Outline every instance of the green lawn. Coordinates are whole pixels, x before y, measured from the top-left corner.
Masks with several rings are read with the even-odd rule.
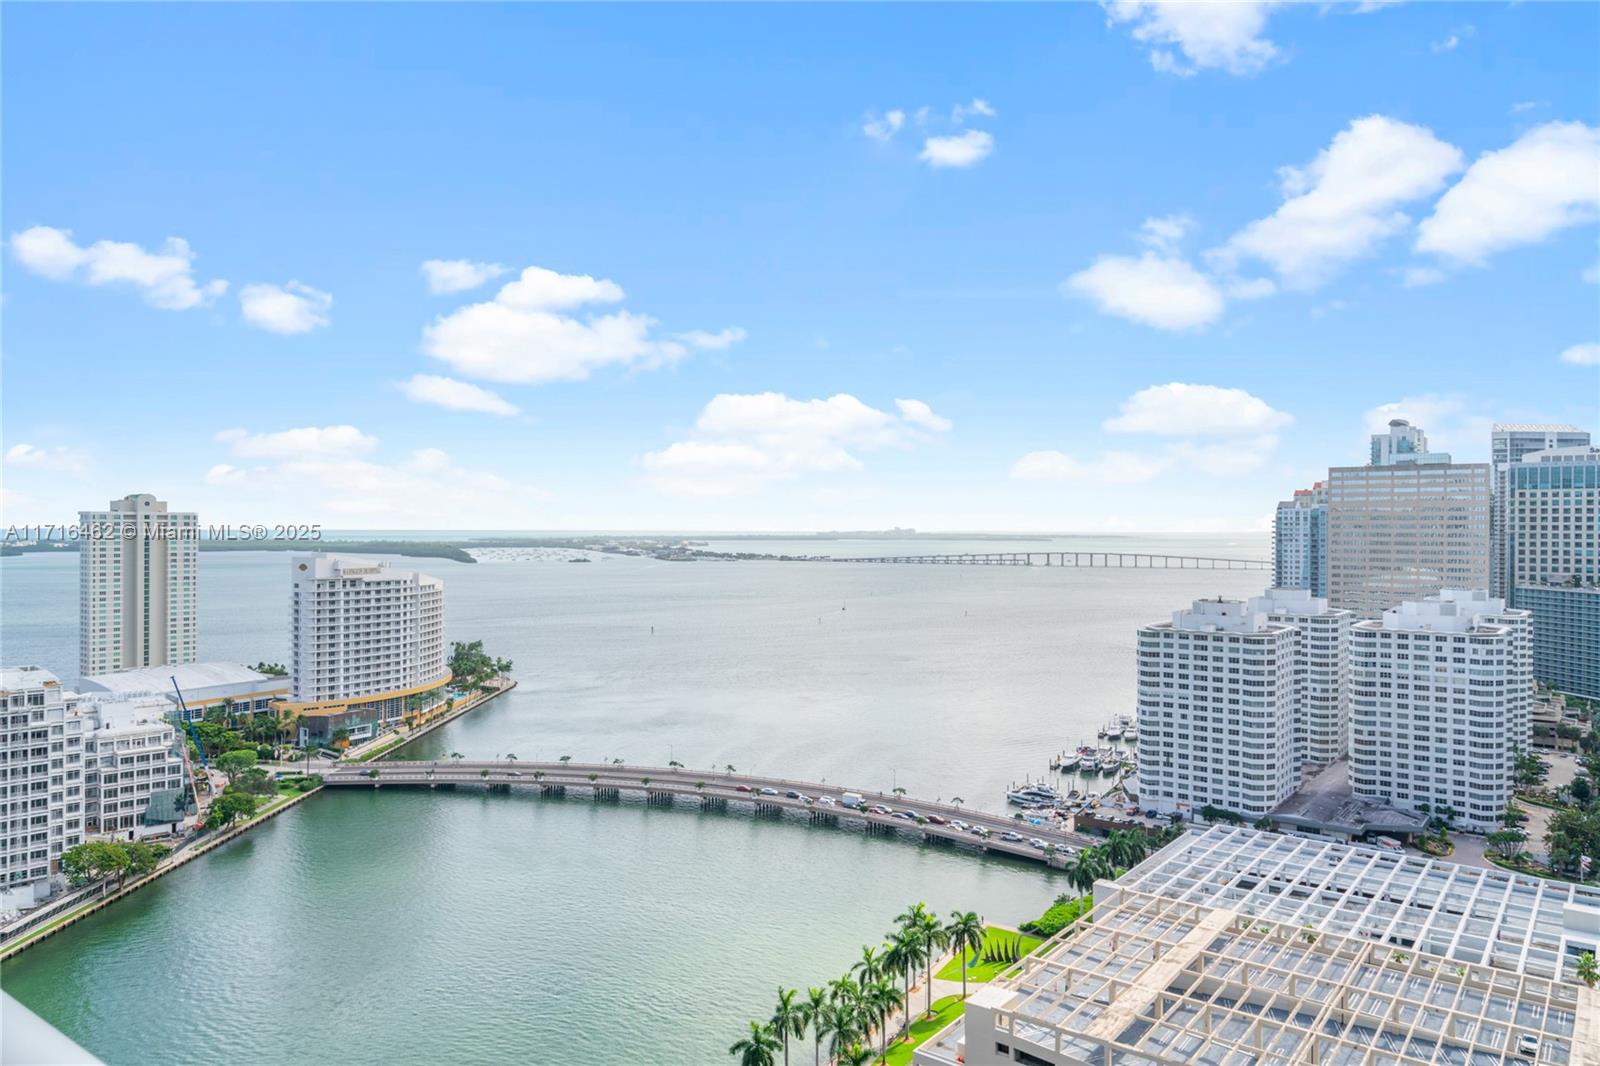
[[[981,983],[989,981],[1008,968],[1008,964],[981,962],[983,952],[979,951],[975,959],[970,952],[966,957],[973,963],[967,971],[967,978],[970,983]],[[985,949],[1001,941],[1009,943],[1020,935],[1014,930],[991,926],[985,929]],[[962,973],[962,959],[953,957],[934,975],[939,979],[960,980]],[[1021,950],[1024,955],[1030,953],[1044,942],[1040,938],[1021,934]]]
[[[915,1049],[942,1029],[961,1014],[963,1004],[959,996],[947,996],[933,1002],[934,1018],[914,1021],[910,1027],[909,1038],[892,1045],[889,1049],[887,1060],[889,1066],[909,1066]]]

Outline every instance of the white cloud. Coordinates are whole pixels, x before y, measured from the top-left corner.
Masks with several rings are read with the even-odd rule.
[[[328,324],[333,298],[330,294],[292,280],[283,285],[255,284],[243,286],[239,293],[241,313],[249,324],[270,332],[286,335],[305,333]]]
[[[85,464],[82,454],[75,449],[62,446],[43,447],[27,443],[18,443],[9,448],[4,455],[4,464],[10,466],[69,472],[80,472]]]
[[[968,104],[964,105],[958,104],[953,107],[951,113],[951,122],[957,125],[963,125],[969,116],[995,117],[997,113],[993,107],[985,100],[981,98],[975,98]]]
[[[626,295],[617,283],[584,275],[564,275],[539,267],[529,267],[515,280],[503,286],[493,300],[469,305],[441,316],[424,330],[422,350],[468,376],[506,383],[534,383],[584,380],[596,369],[613,365],[653,366],[679,359],[688,350],[680,341],[656,338],[654,318],[624,310],[578,317],[562,313],[593,304],[615,304]],[[702,341],[734,343],[736,327],[721,334],[697,334]]]
[[[880,116],[869,113],[863,122],[862,131],[866,136],[880,143],[888,143],[903,126],[906,118],[903,110],[890,110]]]
[[[908,423],[933,432],[944,432],[950,430],[953,424],[950,420],[934,413],[926,402],[913,399],[896,399],[895,403],[902,419]]]
[[[1195,222],[1190,216],[1183,214],[1173,214],[1165,216],[1147,218],[1142,225],[1139,239],[1142,243],[1156,251],[1169,255],[1175,253],[1185,237],[1194,228]]]
[[[382,462],[357,456],[313,453],[273,455],[266,464],[245,468],[219,463],[208,470],[203,480],[222,494],[218,501],[231,510],[243,510],[245,502],[259,510],[261,500],[293,500],[297,508],[295,520],[367,525],[388,528],[432,528],[442,513],[470,528],[540,526],[543,517],[540,504],[548,494],[492,473],[459,467],[439,448],[422,447],[396,462]]]
[[[1569,347],[1560,354],[1560,361],[1571,365],[1584,366],[1600,366],[1600,343],[1589,342],[1577,344]]]
[[[1583,270],[1580,276],[1581,280],[1587,283],[1592,284],[1600,283],[1600,261]]]
[[[150,252],[133,243],[102,240],[86,247],[74,243],[71,231],[37,225],[13,235],[10,241],[13,257],[28,271],[56,281],[78,280],[88,285],[126,284],[142,290],[145,303],[163,310],[187,310],[207,303],[226,290],[228,282],[219,279],[197,285],[193,271],[194,254],[185,240],[170,236],[158,252]]]
[[[239,428],[222,431],[215,436],[218,441],[229,446],[234,455],[246,458],[275,459],[302,457],[340,457],[369,453],[377,447],[378,440],[349,424],[324,427],[301,427],[277,432],[252,434]]]
[[[776,392],[757,394],[719,394],[708,403],[697,420],[692,438],[646,454],[641,461],[650,485],[663,492],[694,496],[724,495],[755,490],[773,482],[808,474],[859,470],[863,465],[855,452],[912,446],[924,437],[921,430],[949,428],[949,424],[919,400],[896,401],[900,416],[872,407],[845,393],[824,399],[796,400]]]
[[[1155,70],[1187,77],[1202,69],[1221,69],[1236,75],[1256,74],[1280,56],[1277,47],[1263,35],[1268,15],[1277,4],[1252,0],[1188,0],[1178,3],[1149,0],[1113,0],[1105,5],[1109,25],[1131,23],[1133,38],[1150,46],[1149,59]]]
[[[1280,169],[1284,203],[1271,215],[1247,225],[1211,257],[1224,270],[1232,270],[1241,259],[1255,259],[1267,263],[1289,288],[1310,289],[1322,284],[1347,263],[1372,252],[1381,241],[1410,225],[1410,219],[1398,209],[1404,203],[1432,194],[1443,186],[1448,177],[1462,168],[1461,151],[1435,137],[1430,130],[1375,114],[1354,121],[1306,166]]]
[[[1446,278],[1444,272],[1436,268],[1412,266],[1405,268],[1402,272],[1402,281],[1404,286],[1409,288],[1424,287],[1440,283]]]
[[[1200,436],[1233,437],[1268,434],[1293,423],[1293,416],[1275,409],[1259,398],[1241,389],[1174,382],[1141,389],[1122,403],[1120,415],[1105,421],[1104,428],[1109,432],[1154,434],[1166,436]]]
[[[1600,129],[1580,122],[1553,122],[1536,127],[1505,148],[1483,154],[1438,202],[1433,213],[1420,224],[1416,249],[1457,263],[1481,265],[1492,255],[1509,248],[1540,241],[1559,230],[1600,218]]]
[[[930,136],[925,139],[923,148],[918,158],[936,168],[963,168],[973,166],[991,154],[994,147],[994,139],[991,134],[981,130],[969,129],[958,134],[946,136]]]
[[[431,404],[453,410],[484,413],[502,416],[512,416],[520,413],[520,409],[494,392],[473,384],[442,376],[417,374],[399,386],[404,394],[414,402]]]
[[[1434,42],[1429,46],[1434,53],[1443,53],[1453,51],[1466,39],[1474,35],[1475,27],[1469,24],[1452,29],[1446,37],[1439,41]]]
[[[1109,255],[1099,257],[1090,267],[1066,280],[1063,290],[1091,298],[1103,312],[1162,329],[1181,330],[1200,328],[1213,322],[1224,312],[1224,296],[1214,283],[1182,258],[1146,253],[1139,258]]]
[[[714,333],[701,330],[692,330],[674,336],[695,348],[710,350],[724,350],[746,339],[747,333],[743,328],[735,326]]]
[[[499,263],[483,263],[460,259],[454,260],[431,259],[422,263],[421,270],[427,281],[430,292],[434,294],[445,294],[470,290],[506,273],[508,269]]]

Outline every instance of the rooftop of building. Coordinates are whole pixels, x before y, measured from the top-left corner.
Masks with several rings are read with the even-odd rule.
[[[1032,1056],[1023,1061],[1125,1064],[1193,1063],[1205,1066],[1421,1066],[1593,1065],[1600,1062],[1600,994],[1580,983],[1573,972],[1576,956],[1600,942],[1600,890],[1364,847],[1218,826],[1186,834],[1114,882],[1100,882],[1091,914],[1064,931],[1012,973],[971,995],[965,1018],[940,1034],[916,1057],[920,1063],[955,1063],[968,1043],[1000,1042]],[[968,1023],[983,1024],[988,1032],[969,1032]]]
[[[1238,633],[1243,634],[1271,633],[1290,630],[1292,626],[1270,621],[1265,615],[1242,600],[1219,597],[1193,601],[1191,607],[1174,612],[1170,621],[1154,623],[1142,628],[1149,629],[1168,629],[1185,631]]]
[[[45,668],[33,665],[0,668],[0,690],[6,693],[48,687],[59,687],[59,680],[57,676]]]
[[[1353,630],[1362,632],[1381,631],[1444,632],[1471,635],[1494,635],[1509,632],[1509,626],[1495,619],[1528,618],[1531,612],[1507,607],[1504,600],[1490,595],[1487,590],[1445,589],[1435,595],[1412,601],[1407,601],[1383,611],[1381,618],[1364,620],[1354,624]]]
[[[127,694],[146,693],[172,694],[174,681],[186,693],[199,694],[209,689],[226,686],[248,686],[264,691],[288,688],[288,679],[265,674],[245,665],[230,662],[214,661],[174,665],[153,666],[87,676],[82,679],[81,687],[87,690]]]
[[[1492,428],[1492,433],[1512,432],[1559,432],[1580,433],[1585,432],[1579,427],[1569,424],[1539,423],[1493,423]]]
[[[1349,782],[1349,763],[1342,758],[1319,771],[1273,811],[1271,818],[1283,825],[1320,832],[1329,832],[1353,837],[1373,833],[1406,836],[1427,830],[1428,818],[1416,812],[1402,809],[1387,803],[1355,796]]]

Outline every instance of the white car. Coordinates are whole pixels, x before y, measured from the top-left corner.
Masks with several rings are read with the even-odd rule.
[[[836,801],[833,797],[827,796],[819,798],[818,802],[820,805],[832,807],[836,805]]]
[[[1530,1034],[1525,1033],[1520,1035],[1517,1040],[1517,1049],[1519,1054],[1537,1060],[1540,1048],[1539,1041],[1536,1037]]]

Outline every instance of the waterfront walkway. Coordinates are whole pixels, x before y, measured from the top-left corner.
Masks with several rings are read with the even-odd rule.
[[[325,787],[426,788],[469,786],[536,791],[555,798],[571,792],[603,799],[617,799],[623,793],[639,796],[654,804],[674,804],[684,799],[710,809],[725,809],[730,804],[753,808],[759,813],[794,814],[822,824],[865,823],[870,831],[904,833],[927,841],[943,841],[1060,866],[1077,850],[1097,844],[1094,838],[1045,825],[1034,825],[1011,814],[996,814],[917,798],[835,784],[673,767],[547,762],[442,760],[434,762],[388,760],[333,767],[323,773]],[[920,815],[923,822],[843,806],[843,796],[851,791],[864,797],[865,803]],[[927,821],[930,815],[990,830],[986,838],[963,829]],[[1006,832],[1020,833],[1022,841],[1001,840]],[[1030,845],[1031,837],[1050,845],[1050,851]],[[802,798],[786,796],[792,790]]]

